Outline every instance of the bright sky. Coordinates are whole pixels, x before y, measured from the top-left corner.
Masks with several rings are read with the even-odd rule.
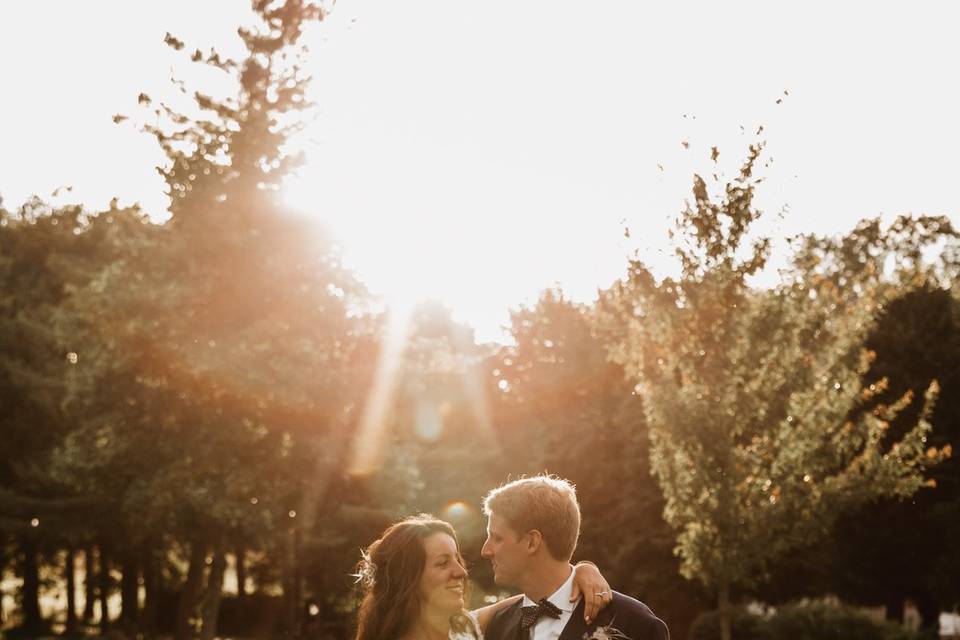
[[[394,298],[438,297],[476,328],[480,339],[498,339],[509,307],[534,300],[541,289],[559,282],[573,299],[588,300],[622,273],[627,253],[638,248],[651,263],[662,263],[668,220],[681,209],[694,171],[710,172],[709,147],[720,147],[719,169],[732,176],[762,123],[770,166],[758,201],[771,214],[766,230],[777,236],[804,232],[837,233],[850,229],[861,217],[911,212],[949,215],[960,224],[960,196],[954,184],[960,172],[960,86],[955,79],[960,50],[949,2],[661,2],[534,0],[470,3],[447,0],[339,0],[328,20],[308,35],[319,117],[305,137],[310,163],[290,188],[289,201],[328,223],[340,237],[347,261],[374,290]],[[8,209],[67,184],[75,188],[56,202],[80,201],[95,209],[114,196],[160,214],[165,206],[161,181],[152,168],[161,158],[152,140],[110,120],[113,113],[135,113],[136,94],[173,95],[166,80],[180,59],[161,43],[167,30],[194,46],[239,53],[235,28],[249,17],[247,2],[169,0],[161,3],[108,0],[86,2],[0,3],[0,192]]]

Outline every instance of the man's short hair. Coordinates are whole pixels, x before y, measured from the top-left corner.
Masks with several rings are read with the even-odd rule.
[[[558,560],[569,561],[572,557],[578,541],[581,516],[574,485],[567,480],[548,475],[541,475],[510,482],[490,491],[483,500],[483,512],[488,517],[494,513],[505,519],[514,530],[522,534],[534,529],[540,532],[551,556]]]

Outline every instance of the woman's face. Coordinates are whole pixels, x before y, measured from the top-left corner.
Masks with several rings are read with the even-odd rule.
[[[452,615],[464,607],[464,592],[467,573],[454,539],[446,533],[437,532],[424,539],[423,544],[426,558],[425,565],[420,581],[420,595],[424,608],[431,608]]]

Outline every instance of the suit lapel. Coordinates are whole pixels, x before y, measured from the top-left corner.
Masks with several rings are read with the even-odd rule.
[[[518,636],[521,619],[521,611],[522,599],[510,606],[503,614],[503,623],[500,627],[500,631],[499,635],[495,634],[492,637],[489,633],[487,637],[491,637],[495,640],[499,639],[504,640],[515,640]]]
[[[582,597],[573,612],[558,640],[581,640],[588,629],[584,619],[584,601]]]

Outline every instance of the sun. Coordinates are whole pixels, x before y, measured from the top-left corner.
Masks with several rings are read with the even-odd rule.
[[[517,274],[504,271],[510,263],[497,253],[497,242],[495,229],[482,227],[465,216],[456,214],[439,215],[409,206],[360,208],[353,203],[330,202],[331,193],[323,194],[316,180],[295,177],[286,182],[283,199],[298,214],[319,219],[329,228],[340,248],[344,265],[355,272],[371,293],[381,300],[392,315],[405,316],[420,303],[428,301],[438,302],[450,310],[454,319],[475,329],[482,340],[500,340],[503,333],[501,328],[508,316],[504,282],[515,282]],[[324,202],[323,211],[317,211],[316,202]]]

